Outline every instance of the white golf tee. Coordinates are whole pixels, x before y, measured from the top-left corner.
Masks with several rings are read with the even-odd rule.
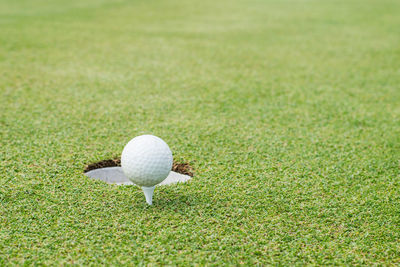
[[[146,202],[150,205],[152,205],[152,199],[155,187],[156,186],[148,187],[144,187],[143,185],[142,189],[144,193],[146,200]]]

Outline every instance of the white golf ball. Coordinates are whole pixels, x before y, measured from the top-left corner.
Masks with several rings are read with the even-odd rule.
[[[152,135],[144,135],[133,138],[124,148],[121,157],[121,166],[125,175],[134,183],[143,187],[150,187],[160,183],[168,176],[171,170],[173,161],[172,153],[168,145],[161,139]]]

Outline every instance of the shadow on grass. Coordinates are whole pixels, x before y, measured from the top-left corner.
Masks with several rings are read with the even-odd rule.
[[[171,186],[166,187],[158,191],[156,191],[153,200],[153,205],[147,205],[148,208],[151,209],[167,211],[172,211],[177,212],[177,210],[184,211],[194,209],[198,209],[207,204],[207,202],[203,195],[199,192],[189,192],[184,188],[178,188]],[[144,201],[144,195],[143,198]]]

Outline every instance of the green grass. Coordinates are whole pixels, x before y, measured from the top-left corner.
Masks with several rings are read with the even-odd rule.
[[[235,265],[239,264],[310,265],[399,265],[400,259],[400,2],[395,0],[238,0],[204,1],[158,0],[152,1],[0,0],[0,146],[0,265],[13,264],[78,265],[97,264]],[[118,156],[130,138],[145,133],[155,134],[167,141],[178,161],[191,162],[196,175],[190,183],[157,188],[153,206],[147,206],[140,188],[112,186],[88,179],[82,173],[86,164]]]

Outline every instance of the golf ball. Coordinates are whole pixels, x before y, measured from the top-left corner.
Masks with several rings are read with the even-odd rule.
[[[150,187],[162,182],[169,174],[171,170],[173,160],[172,153],[169,147],[161,138],[151,135],[142,135],[134,138],[124,147],[121,158],[121,166],[125,175],[134,183],[140,186]]]

